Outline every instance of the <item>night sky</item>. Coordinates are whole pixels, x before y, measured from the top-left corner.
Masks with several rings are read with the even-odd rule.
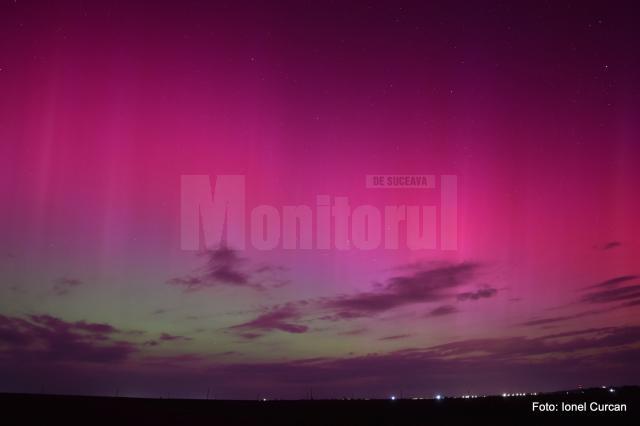
[[[640,168],[640,31],[633,3],[609,2],[442,2],[239,2],[1,1],[0,9],[0,391],[188,397],[255,398],[344,397],[430,396],[441,394],[522,392],[640,383],[640,225]],[[243,175],[246,182],[247,219],[255,206],[316,205],[316,196],[347,197],[352,206],[439,205],[439,190],[366,188],[365,175],[414,175],[457,176],[457,249],[407,249],[298,249],[221,246],[184,250],[181,245],[181,178],[190,175]]]

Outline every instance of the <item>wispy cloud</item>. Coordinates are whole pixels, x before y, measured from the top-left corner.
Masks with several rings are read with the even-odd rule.
[[[487,354],[497,357],[506,357],[511,358],[523,356],[535,356],[544,354],[565,353],[573,353],[584,350],[592,350],[600,348],[611,348],[623,345],[635,344],[640,342],[640,326],[627,326],[625,327],[610,327],[582,330],[578,332],[555,334],[533,338],[521,336],[502,338],[474,339],[453,342],[428,348],[429,350],[441,356],[458,356],[463,355],[474,356],[481,356]],[[566,337],[581,335],[568,341]]]
[[[192,338],[184,336],[168,334],[169,333],[161,333],[159,340],[164,341],[187,341],[192,340]]]
[[[529,326],[548,325],[586,317],[595,315],[609,311],[599,309],[597,310],[592,310],[566,315],[533,319],[522,323],[519,325]]]
[[[397,340],[403,339],[407,338],[411,336],[411,334],[399,334],[397,335],[393,335],[380,338],[378,340],[382,341]]]
[[[457,296],[458,301],[464,301],[468,300],[475,301],[484,298],[490,298],[494,296],[498,293],[498,290],[489,286],[485,286],[473,292],[467,292],[459,293]]]
[[[216,395],[228,398],[253,398],[257,393],[271,397],[298,398],[303,390],[313,386],[315,393],[324,397],[335,397],[352,393],[373,397],[384,397],[389,389],[403,389],[420,394],[431,394],[435,392],[461,392],[479,388],[486,392],[502,392],[521,382],[536,390],[549,390],[567,383],[583,382],[587,376],[590,383],[624,382],[640,373],[637,361],[639,354],[640,328],[630,326],[583,329],[537,337],[517,336],[462,340],[444,344],[378,353],[337,357],[318,357],[276,361],[245,362],[228,360],[220,361],[190,353],[146,358],[139,362],[145,366],[154,366],[157,373],[152,377],[155,383],[161,382],[177,386],[182,382],[187,392],[201,383],[203,376],[217,384]],[[137,374],[142,382],[150,379],[143,368],[128,367],[126,377]],[[174,380],[178,373],[181,381]]]
[[[605,303],[634,300],[635,299],[640,300],[640,285],[633,285],[624,287],[603,290],[592,292],[584,296],[581,300],[588,303]]]
[[[243,337],[250,339],[257,338],[270,331],[277,330],[293,333],[306,332],[309,327],[292,323],[300,320],[343,321],[375,316],[379,314],[409,305],[431,303],[446,300],[455,301],[458,295],[455,289],[469,283],[474,277],[479,266],[474,263],[446,264],[423,264],[417,263],[396,269],[407,273],[406,274],[393,276],[381,284],[376,284],[367,292],[291,302],[285,305],[269,308],[254,319],[231,328],[237,330],[243,330]],[[432,310],[427,316],[442,316],[459,312],[454,306],[446,305]],[[498,291],[485,286],[471,295],[476,299],[492,296]]]
[[[297,324],[295,322],[301,319],[301,315],[297,308],[292,304],[285,304],[287,305],[278,306],[271,308],[254,319],[250,321],[230,327],[229,329],[236,332],[242,337],[249,339],[253,339],[262,336],[265,332],[278,331],[297,334],[308,332],[308,326]]]
[[[436,308],[430,311],[427,315],[428,316],[435,317],[448,315],[456,313],[460,311],[454,306],[450,305],[444,305]]]
[[[590,304],[601,304],[615,302],[629,302],[633,305],[636,301],[640,304],[640,285],[637,284],[629,285],[630,282],[638,279],[638,275],[622,275],[584,288],[588,293],[583,295],[579,301]]]
[[[625,276],[620,276],[606,280],[602,282],[586,287],[584,288],[586,289],[603,288],[614,287],[618,285],[638,278],[638,275],[623,275]]]
[[[53,287],[53,291],[56,295],[60,296],[68,294],[73,289],[84,284],[84,282],[78,279],[74,278],[63,277],[58,279],[54,280]]]
[[[32,315],[25,318],[0,316],[0,342],[4,348],[0,351],[1,356],[19,359],[29,359],[56,362],[76,362],[117,363],[125,360],[131,354],[137,351],[136,345],[113,337],[120,331],[108,324],[100,323],[89,323],[84,321],[72,322],[67,322],[49,315]]]
[[[578,301],[570,306],[594,307],[592,305],[600,305],[599,309],[591,309],[555,316],[536,318],[520,323],[519,325],[528,326],[545,326],[606,313],[625,308],[640,305],[640,285],[628,285],[629,282],[637,279],[638,275],[623,275],[581,288],[578,292],[582,293]]]
[[[130,344],[116,340],[117,329],[108,324],[83,322],[66,322],[53,317],[43,315],[23,318],[0,317],[0,373],[8,382],[30,386],[44,383],[65,383],[64,376],[79,377],[73,374],[81,363],[86,366],[80,378],[93,383],[125,383],[135,388],[151,379],[156,384],[169,385],[178,393],[182,382],[185,393],[201,384],[203,376],[217,384],[216,394],[228,398],[250,398],[260,393],[275,397],[299,397],[301,384],[312,386],[319,394],[325,389],[325,397],[339,396],[344,392],[381,397],[387,389],[413,389],[421,392],[478,389],[488,392],[500,392],[517,377],[536,389],[548,389],[589,377],[593,383],[625,381],[640,374],[637,360],[640,355],[640,326],[628,326],[579,329],[533,337],[520,335],[489,338],[464,339],[442,344],[377,353],[339,357],[320,357],[268,362],[244,362],[186,353],[172,355],[130,356],[136,349]],[[283,309],[270,320],[262,319],[267,324],[291,323],[296,316],[292,310]],[[387,336],[386,340],[400,340],[404,335]],[[28,374],[31,368],[37,369],[38,374]],[[126,361],[126,368],[117,367]]]
[[[190,337],[178,335],[174,335],[167,333],[161,333],[157,339],[145,341],[143,344],[145,346],[157,346],[161,343],[168,342],[181,342],[190,341],[193,339]]]
[[[237,251],[227,246],[217,248],[198,253],[205,261],[203,266],[192,273],[183,276],[170,279],[167,283],[174,286],[181,287],[186,293],[219,286],[230,286],[250,288],[257,290],[264,290],[270,287],[278,287],[288,284],[287,280],[281,277],[284,267],[267,265],[252,266],[248,259],[241,257]]]
[[[601,250],[609,250],[620,247],[622,244],[621,242],[617,241],[612,241],[608,242],[597,247]]]
[[[429,265],[421,265],[413,267],[408,274],[392,277],[382,285],[370,291],[351,295],[343,295],[333,298],[325,299],[322,303],[325,308],[333,310],[341,317],[350,318],[373,315],[404,306],[415,304],[436,302],[455,297],[454,290],[473,279],[479,266],[474,263],[459,263],[461,264]]]

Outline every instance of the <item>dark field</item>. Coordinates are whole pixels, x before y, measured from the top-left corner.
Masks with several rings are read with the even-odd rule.
[[[535,424],[582,424],[594,419],[599,424],[638,424],[638,409],[640,402],[640,388],[636,387],[617,388],[615,394],[601,389],[563,392],[533,396],[508,397],[496,396],[473,399],[449,398],[442,400],[355,400],[233,401],[126,398],[8,394],[0,394],[0,404],[4,419],[11,419],[5,425],[41,424],[178,425],[408,425],[430,425],[451,420],[468,424],[504,423],[509,424],[523,420],[531,421]],[[532,401],[547,402],[554,404],[590,402],[605,404],[626,404],[627,412],[559,412],[532,413]]]

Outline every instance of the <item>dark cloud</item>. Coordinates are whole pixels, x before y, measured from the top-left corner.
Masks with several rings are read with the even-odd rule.
[[[236,251],[226,246],[221,246],[220,248],[205,251],[197,254],[205,259],[205,264],[194,273],[183,277],[174,278],[169,280],[169,284],[183,287],[187,291],[194,291],[209,287],[222,285],[255,287],[255,285],[249,282],[249,276],[243,269],[246,263],[246,259],[240,257]]]
[[[609,311],[607,310],[602,310],[591,310],[569,315],[550,317],[534,319],[521,323],[521,325],[528,326],[532,326],[547,325],[581,318],[595,315]]]
[[[243,339],[250,340],[256,339],[263,336],[264,335],[260,333],[250,332],[241,332],[243,333],[238,333],[238,336],[242,337]]]
[[[540,391],[563,387],[570,383],[581,383],[586,386],[634,382],[640,378],[640,367],[637,362],[640,342],[640,327],[635,326],[580,329],[537,337],[522,336],[470,339],[419,348],[404,349],[390,352],[332,358],[313,358],[266,362],[215,361],[215,356],[207,357],[189,353],[172,355],[129,358],[126,367],[120,361],[101,361],[99,365],[90,363],[81,371],[77,355],[66,359],[74,362],[62,363],[45,362],[51,357],[37,357],[23,350],[20,357],[7,358],[7,345],[14,348],[44,349],[48,332],[60,329],[72,330],[77,335],[94,335],[89,330],[116,330],[109,326],[94,328],[93,323],[69,323],[50,317],[42,316],[24,319],[0,317],[1,349],[0,373],[5,389],[39,389],[43,384],[60,392],[86,392],[88,383],[110,394],[117,385],[122,389],[170,389],[174,395],[192,395],[193,389],[202,389],[204,383],[216,383],[216,396],[223,398],[255,398],[256,394],[277,398],[297,398],[312,386],[319,397],[339,397],[349,393],[367,397],[387,397],[389,392],[402,388],[409,395],[426,396],[436,393],[460,393],[469,392],[496,393],[522,388],[524,383],[529,390]],[[105,347],[116,343],[100,341]],[[92,348],[99,344],[90,340]]]
[[[177,335],[173,335],[168,333],[161,333],[157,339],[145,341],[142,346],[157,346],[165,342],[181,342],[188,341],[192,340],[192,338],[184,336]]]
[[[640,304],[640,285],[636,284],[629,284],[640,277],[637,275],[622,275],[584,288],[584,290],[589,291],[580,298],[580,302],[588,304],[607,304],[617,302],[625,302],[613,307],[609,307],[610,310],[634,306]]]
[[[323,307],[336,311],[338,316],[345,318],[350,318],[373,315],[406,305],[435,302],[454,297],[454,289],[468,283],[474,276],[479,266],[473,263],[459,263],[434,266],[422,265],[412,267],[407,275],[395,276],[373,290],[353,295],[344,295],[322,301]]]
[[[294,333],[306,332],[308,327],[288,322],[316,316],[318,320],[329,321],[350,320],[374,315],[400,307],[414,304],[427,303],[456,298],[455,288],[467,284],[473,277],[479,266],[473,263],[445,264],[432,265],[416,263],[395,270],[409,271],[406,275],[395,276],[382,283],[375,284],[371,291],[350,295],[343,295],[312,300],[303,300],[272,308],[252,321],[232,327],[232,329],[251,329],[248,335],[244,332],[243,337],[251,339],[259,337],[266,332],[276,330]],[[456,309],[450,306],[443,306],[433,310],[428,316],[440,316],[455,313]],[[478,296],[474,292],[474,297],[488,297],[494,294],[496,290],[489,288],[478,289]]]
[[[77,362],[116,363],[124,361],[131,354],[136,351],[135,345],[128,342],[113,339],[113,335],[120,332],[110,325],[99,323],[90,323],[82,321],[74,322],[67,322],[49,315],[32,315],[24,318],[0,316],[0,356],[4,358],[29,359],[46,362]]]
[[[470,300],[474,301],[478,300],[482,298],[489,298],[495,296],[498,292],[498,290],[489,286],[485,286],[474,292],[469,292],[459,293],[457,296],[458,301],[463,301]]]
[[[640,298],[636,299],[634,299],[624,303],[621,306],[620,304],[620,308],[631,307],[637,306],[640,305]]]
[[[606,305],[598,309],[592,309],[581,312],[543,318],[535,318],[520,324],[526,326],[534,326],[549,325],[572,320],[601,314],[633,306],[640,305],[640,285],[624,285],[627,283],[638,278],[638,275],[625,275],[612,278],[608,280],[582,288],[580,292],[589,291],[582,295],[578,302],[583,305]],[[612,304],[616,302],[623,302],[625,303]]]
[[[55,280],[53,286],[53,292],[57,295],[61,296],[67,294],[74,288],[84,284],[84,282],[78,279],[72,278],[68,278],[64,277]]]
[[[591,292],[583,296],[581,300],[583,302],[594,304],[606,303],[623,301],[640,300],[640,285],[632,285],[628,286]]]
[[[171,341],[187,341],[192,340],[192,338],[184,336],[177,335],[173,335],[166,333],[162,333],[159,338],[160,341],[166,341],[164,342]]]
[[[613,241],[606,243],[601,246],[600,247],[601,250],[610,250],[621,246],[622,244],[621,242],[617,241]]]
[[[411,336],[411,334],[399,334],[397,335],[393,335],[380,338],[378,340],[382,341],[397,340],[403,339],[407,338]]]
[[[258,290],[264,290],[270,287],[280,287],[287,284],[287,280],[282,279],[279,274],[285,269],[277,266],[263,265],[252,269],[248,260],[240,256],[236,250],[226,246],[221,246],[220,248],[205,251],[197,254],[205,259],[205,265],[192,273],[185,276],[170,279],[167,283],[171,285],[180,287],[189,292],[219,286],[230,286],[252,288]]]
[[[202,254],[206,258],[206,263],[204,267],[203,276],[215,282],[223,282],[235,285],[248,285],[248,275],[241,270],[243,264],[247,263],[246,259],[240,257],[237,251],[225,246],[215,250],[209,250]]]
[[[355,319],[360,318],[364,315],[362,313],[353,311],[354,312],[348,311],[341,311],[337,312],[322,316],[318,319],[328,321],[337,321]]]
[[[266,332],[275,331],[279,331],[298,334],[307,332],[309,327],[293,323],[301,318],[301,314],[293,304],[285,304],[287,305],[278,306],[271,308],[254,319],[250,321],[230,327],[230,329],[236,332],[242,337],[248,339],[253,339],[261,336]]]
[[[401,389],[408,395],[429,396],[435,393],[458,394],[471,391],[481,393],[498,393],[516,389],[539,391],[558,389],[572,383],[580,383],[586,386],[634,382],[640,378],[639,354],[640,334],[638,327],[611,327],[580,330],[534,338],[523,336],[463,340],[442,345],[336,358],[314,358],[264,362],[219,362],[209,358],[191,354],[145,358],[126,369],[94,369],[91,382],[105,384],[104,388],[112,392],[115,383],[122,388],[140,389],[143,383],[151,389],[170,389],[177,395],[191,395],[194,388],[202,390],[204,383],[216,383],[216,396],[223,398],[254,398],[258,394],[273,398],[300,398],[311,386],[318,397],[338,397],[353,394],[364,397],[387,397],[389,393]],[[17,371],[6,364],[0,364],[0,372],[6,383],[40,386],[43,381],[66,384],[65,375],[73,380],[77,376],[62,368],[39,369],[32,379],[27,368]],[[88,376],[81,376],[86,384]]]
[[[472,341],[465,347],[465,354],[474,356],[445,357],[432,348],[337,358],[265,363],[244,363],[222,366],[211,366],[206,372],[222,383],[234,383],[238,389],[227,389],[229,393],[242,392],[241,386],[248,386],[277,397],[296,397],[301,388],[313,386],[316,394],[324,397],[341,396],[340,392],[354,393],[371,397],[387,397],[390,389],[403,389],[405,394],[432,395],[437,392],[448,393],[460,393],[475,389],[497,393],[525,383],[537,390],[553,388],[563,383],[585,382],[585,373],[589,372],[588,379],[598,384],[606,377],[605,383],[610,383],[612,379],[626,380],[625,373],[637,376],[640,371],[632,355],[626,347],[622,346],[618,350],[596,353],[578,353],[569,345],[564,348],[554,347],[563,357],[552,357],[540,362],[526,362],[527,357],[510,351],[511,344],[527,340],[523,338],[495,339],[491,346],[491,352],[483,352],[484,340]],[[614,360],[616,354],[624,365],[595,368],[605,360]],[[620,341],[639,341],[630,337]],[[258,377],[264,381],[262,385],[255,381]],[[224,381],[226,377],[236,379]],[[615,334],[621,331],[609,330]],[[586,346],[579,343],[575,346]]]
[[[585,287],[585,289],[604,288],[610,287],[614,287],[618,285],[638,278],[638,275],[624,275],[607,280],[591,286]]]
[[[459,312],[459,311],[455,306],[449,305],[444,305],[436,308],[430,311],[427,315],[428,316],[434,316],[432,317],[443,316],[453,314]]]
[[[567,333],[555,334],[532,338],[521,336],[502,338],[473,339],[449,343],[428,348],[441,356],[481,356],[488,354],[495,357],[508,358],[535,356],[546,354],[561,354],[574,353],[579,351],[603,348],[609,349],[618,346],[640,343],[640,326],[629,326],[625,327],[619,327],[595,328]],[[568,340],[567,337],[572,337],[581,336]]]

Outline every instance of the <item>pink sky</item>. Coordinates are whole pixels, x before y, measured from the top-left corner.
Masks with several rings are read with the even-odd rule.
[[[69,2],[53,5],[6,1],[0,7],[0,166],[2,255],[0,259],[0,357],[3,361],[1,391],[110,393],[115,386],[132,395],[160,395],[169,387],[182,396],[196,396],[209,385],[218,386],[220,397],[254,398],[257,392],[297,398],[313,385],[322,396],[343,396],[343,392],[380,396],[403,389],[414,394],[518,391],[638,381],[639,314],[639,202],[638,34],[629,14],[615,8],[571,13],[561,7],[459,11],[455,6],[315,6],[163,5]],[[438,190],[365,188],[366,174],[456,175],[458,179],[458,250],[288,250],[222,249],[204,253],[180,250],[180,178],[187,175],[245,175],[247,211],[259,205],[315,205],[316,195],[347,196],[352,205],[439,205]],[[56,380],[62,374],[72,378],[65,386]]]

